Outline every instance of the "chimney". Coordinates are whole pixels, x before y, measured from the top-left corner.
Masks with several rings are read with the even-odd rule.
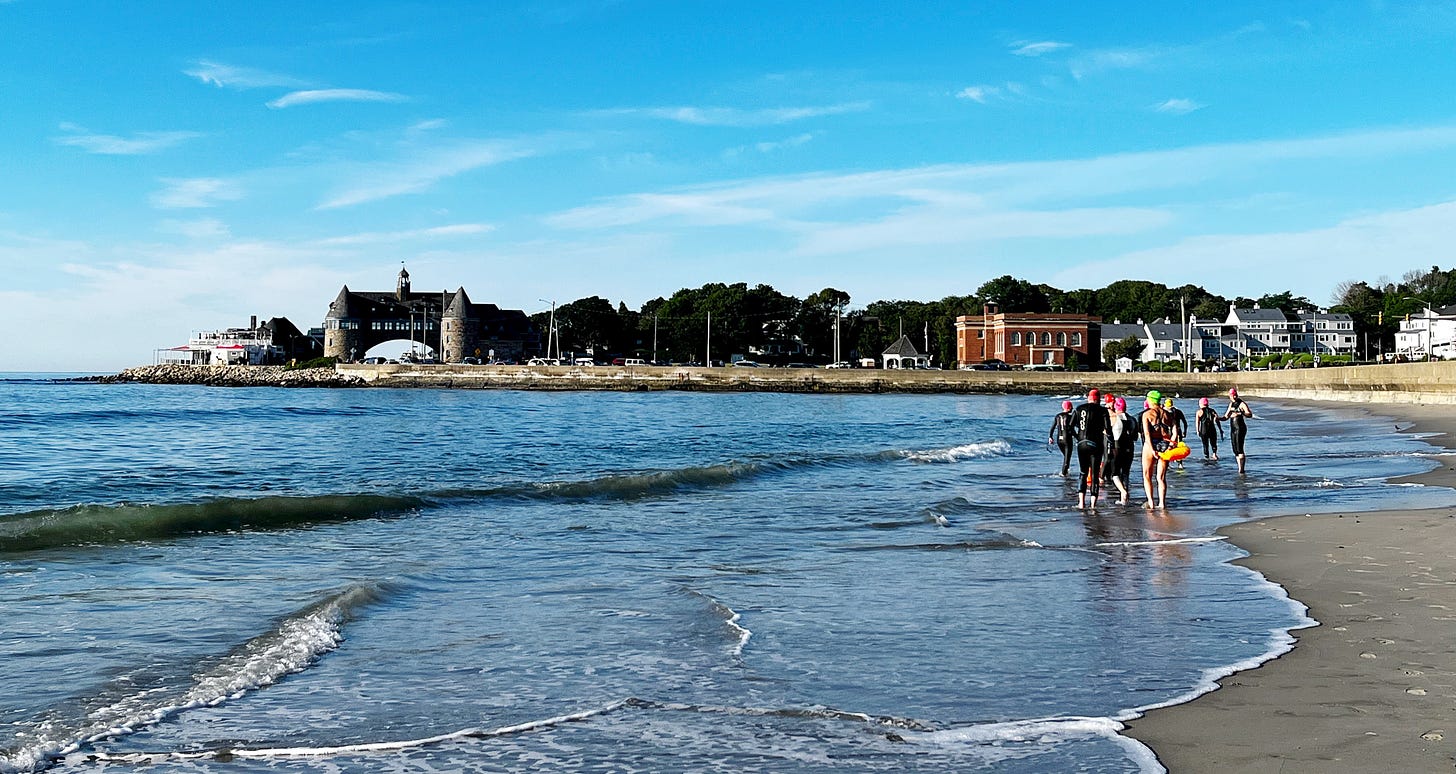
[[[988,301],[983,306],[983,314],[986,318],[998,313],[998,304],[993,301]]]
[[[1254,302],[1253,307],[1251,307],[1255,310],[1259,310],[1260,309],[1260,305],[1258,302]]]
[[[258,319],[256,315],[252,315],[250,318],[250,330],[257,330],[257,319]]]

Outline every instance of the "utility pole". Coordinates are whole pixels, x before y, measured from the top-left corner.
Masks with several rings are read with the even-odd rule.
[[[707,334],[705,348],[705,354],[704,367],[711,367],[711,311],[707,311]]]
[[[656,364],[658,360],[658,315],[654,313],[653,318],[654,322],[653,331],[653,363]]]

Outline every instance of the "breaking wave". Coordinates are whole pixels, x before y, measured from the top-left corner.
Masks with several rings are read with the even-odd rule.
[[[211,665],[197,670],[188,686],[157,686],[139,690],[129,683],[116,683],[68,715],[62,710],[39,724],[20,748],[0,752],[0,773],[40,771],[58,759],[99,741],[130,735],[185,710],[216,705],[273,684],[288,675],[302,671],[343,642],[342,627],[364,607],[382,599],[386,589],[374,584],[355,584],[334,593],[282,619],[274,629],[239,646]]]
[[[445,501],[508,500],[629,501],[724,487],[805,468],[844,466],[900,460],[941,463],[1001,455],[1011,450],[1007,441],[999,440],[928,450],[896,450],[865,454],[834,454],[732,462],[667,470],[611,474],[577,481],[533,482],[487,488],[456,488],[418,494],[343,494],[226,498],[193,503],[153,504],[136,503],[88,504],[26,512],[0,517],[0,553],[166,539],[231,531],[285,529],[322,523],[396,516],[421,510]]]
[[[428,504],[423,499],[409,496],[356,494],[216,500],[198,503],[158,504],[81,505],[62,509],[46,509],[0,518],[0,552],[18,552],[64,547],[162,539],[227,531],[288,528],[317,523],[394,515],[418,509]]]

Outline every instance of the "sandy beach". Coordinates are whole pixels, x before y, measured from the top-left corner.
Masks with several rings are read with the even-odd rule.
[[[1321,625],[1293,632],[1297,642],[1292,651],[1259,667],[1224,679],[1221,688],[1190,703],[1154,712],[1129,724],[1128,734],[1150,746],[1170,772],[1451,772],[1456,765],[1456,508],[1288,516],[1235,525],[1220,531],[1252,555],[1240,562],[1286,588]],[[1392,422],[1392,431],[1442,434],[1428,440],[1448,448],[1456,447],[1456,408],[1442,406],[1376,405],[1364,409]],[[1456,488],[1456,455],[1439,457],[1440,467],[1403,481]],[[1257,456],[1250,456],[1251,475],[1257,475]]]

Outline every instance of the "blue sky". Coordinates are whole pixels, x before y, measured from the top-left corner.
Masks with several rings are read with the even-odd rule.
[[[1290,290],[1326,303],[1335,284],[1452,263],[1456,232],[1456,2],[1051,3],[1047,2],[649,2],[633,0],[498,0],[488,3],[85,3],[68,0],[0,0],[0,326],[34,333],[6,340],[4,370],[110,370],[151,361],[152,349],[184,342],[191,331],[241,324],[253,313],[316,327],[339,288],[388,289],[404,260],[418,289],[466,287],[473,299],[531,311],[596,293],[631,305],[708,281],[767,283],[796,296],[835,286],[861,304],[881,298],[939,299],[1006,273],[1068,289],[1131,279],[1198,283],[1227,296]]]

